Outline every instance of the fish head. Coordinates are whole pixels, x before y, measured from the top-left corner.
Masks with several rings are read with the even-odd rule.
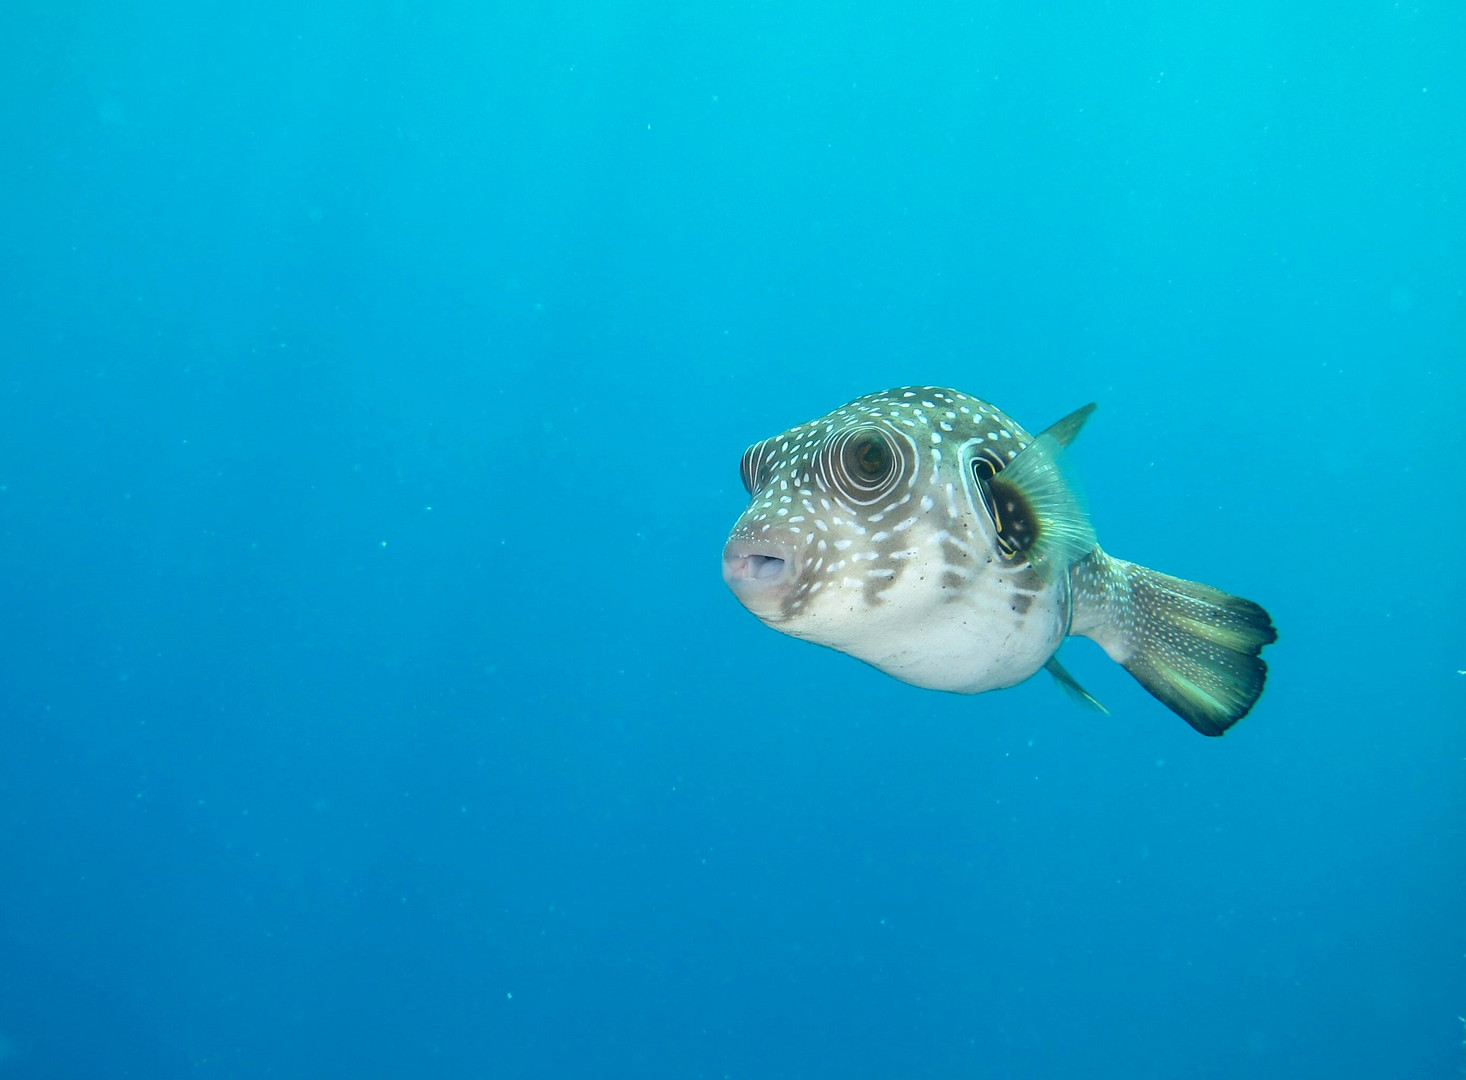
[[[950,389],[905,387],[862,397],[822,417],[750,446],[742,458],[742,477],[751,501],[734,527],[723,551],[723,578],[742,604],[768,625],[787,634],[839,649],[914,684],[971,693],[1004,684],[1003,657],[1014,654],[998,635],[1014,636],[1006,617],[1026,618],[1046,584],[1011,544],[1005,544],[984,479],[999,472],[1031,443],[1031,436],[994,407]],[[1047,659],[1063,633],[1048,625],[1033,655]]]

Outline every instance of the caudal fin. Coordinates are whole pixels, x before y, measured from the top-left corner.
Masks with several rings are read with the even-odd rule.
[[[1268,665],[1258,656],[1262,648],[1276,640],[1276,631],[1267,612],[1258,604],[1199,583],[1180,579],[1110,557],[1097,550],[1075,569],[1075,632],[1092,637],[1145,688],[1204,735],[1219,736],[1250,711],[1263,690]]]

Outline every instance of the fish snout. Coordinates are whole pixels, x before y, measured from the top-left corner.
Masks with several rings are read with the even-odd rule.
[[[742,540],[735,537],[726,544],[723,554],[723,575],[725,582],[743,604],[756,612],[774,602],[792,580],[796,553],[792,546],[769,540]]]

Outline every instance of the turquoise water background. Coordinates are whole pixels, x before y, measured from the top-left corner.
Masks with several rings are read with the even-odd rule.
[[[1466,544],[1466,9],[1458,3],[812,3],[7,2],[0,25],[0,1080],[40,1078],[976,1078],[1437,1078],[1466,1071]],[[745,502],[737,468],[744,447],[866,392],[909,383],[949,385],[993,402],[1035,431],[1091,399],[1101,406],[1072,450],[1102,543],[1117,555],[1259,599],[1280,627],[1262,703],[1224,739],[1200,739],[1086,641],[1067,646],[1064,661],[1112,714],[1079,710],[1045,678],[975,699],[924,692],[758,625],[721,584],[721,544]]]

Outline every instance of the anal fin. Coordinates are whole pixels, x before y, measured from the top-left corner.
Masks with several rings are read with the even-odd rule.
[[[1055,655],[1048,660],[1044,667],[1071,698],[1080,704],[1108,716],[1108,710],[1095,698],[1085,690],[1066,668],[1060,663]]]

